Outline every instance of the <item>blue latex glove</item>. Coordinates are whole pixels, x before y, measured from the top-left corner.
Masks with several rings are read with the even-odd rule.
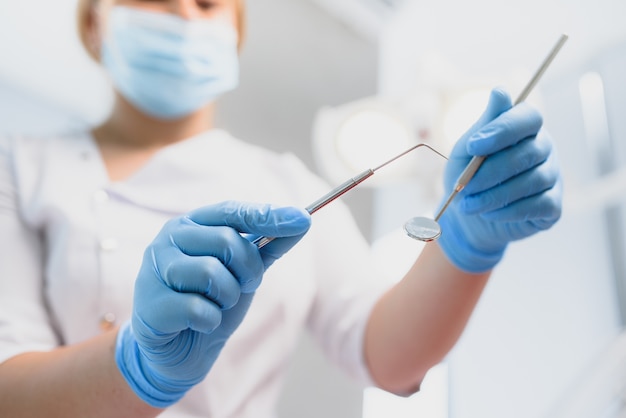
[[[119,330],[116,349],[116,360],[119,368],[128,383],[138,396],[152,406],[163,408],[175,403],[192,387],[205,378],[227,340],[243,320],[266,269],[300,240],[310,227],[310,215],[304,210],[289,207],[282,208],[233,202],[227,202],[202,208],[168,222],[147,249],[136,281],[132,319]],[[278,237],[260,250],[241,233]]]
[[[471,273],[480,273],[492,269],[501,259],[509,242],[525,238],[552,226],[560,218],[562,203],[562,183],[557,160],[550,137],[542,128],[542,116],[525,102],[513,107],[509,96],[503,90],[495,89],[491,94],[487,108],[478,121],[455,145],[445,170],[444,183],[447,198],[459,177],[473,156],[488,156],[469,183],[458,195],[439,220],[442,230],[442,235],[438,242],[446,255],[456,267]]]

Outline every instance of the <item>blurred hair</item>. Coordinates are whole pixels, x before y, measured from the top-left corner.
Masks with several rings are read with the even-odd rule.
[[[90,37],[89,29],[92,23],[90,19],[93,19],[93,9],[97,4],[99,0],[78,0],[77,11],[77,27],[80,40],[83,46],[91,57],[98,62],[100,61],[99,52],[95,48],[93,41]],[[241,48],[245,34],[245,0],[233,0],[235,5],[236,10],[237,28],[239,36],[238,46]]]

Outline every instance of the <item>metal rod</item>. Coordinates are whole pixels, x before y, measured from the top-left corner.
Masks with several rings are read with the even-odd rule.
[[[374,175],[375,172],[414,150],[423,146],[428,148],[437,154],[446,159],[447,157],[429,145],[424,143],[420,143],[410,148],[399,154],[373,169],[368,169],[354,177],[349,179],[312,203],[305,208],[311,215],[349,191],[367,179]],[[251,242],[261,248],[270,242],[275,238],[267,237],[259,237]]]
[[[447,157],[429,145],[425,143],[420,143],[408,149],[394,157],[382,164],[372,170],[374,172],[375,172],[384,167],[395,161],[405,155],[413,151],[414,150],[423,146],[429,148],[429,149],[445,159],[449,159]]]
[[[348,180],[335,188],[308,206],[305,208],[311,215],[338,198],[374,174],[374,170],[369,169]]]

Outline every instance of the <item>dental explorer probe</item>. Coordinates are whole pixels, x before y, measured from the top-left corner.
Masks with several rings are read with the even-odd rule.
[[[372,176],[377,171],[416,149],[424,146],[445,159],[447,159],[447,157],[429,145],[424,143],[420,143],[415,145],[378,166],[372,169],[368,169],[353,177],[344,182],[306,207],[305,210],[311,215],[327,205]],[[261,249],[275,238],[261,236],[251,242]]]
[[[486,158],[486,156],[474,156],[468,165],[461,174],[447,200],[434,219],[437,222],[459,192],[464,189]],[[558,41],[537,71],[516,100],[514,106],[524,101],[538,82],[554,59],[568,38],[568,35],[562,34]]]

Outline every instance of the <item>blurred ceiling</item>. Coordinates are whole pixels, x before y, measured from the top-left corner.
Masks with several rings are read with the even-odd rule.
[[[339,1],[335,0],[309,0],[318,5],[329,14],[345,24],[361,35],[373,41],[377,41],[378,37],[386,22],[399,8],[406,0],[343,0]]]

